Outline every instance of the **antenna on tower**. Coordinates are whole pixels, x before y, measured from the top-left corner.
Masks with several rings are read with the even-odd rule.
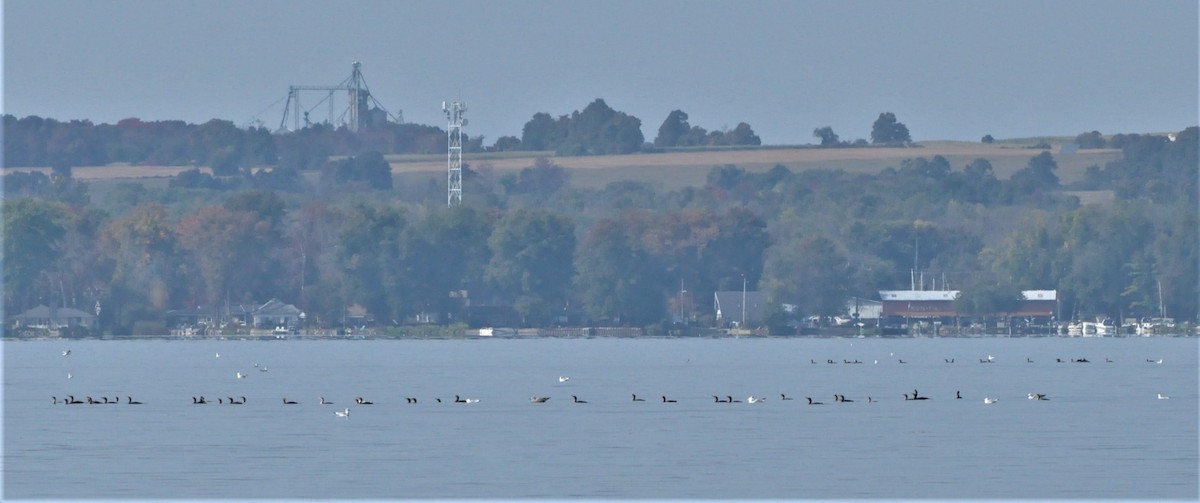
[[[462,200],[462,128],[468,123],[464,116],[467,109],[466,104],[457,101],[450,103],[442,101],[442,108],[448,120],[448,196],[447,201],[449,206],[460,205]]]

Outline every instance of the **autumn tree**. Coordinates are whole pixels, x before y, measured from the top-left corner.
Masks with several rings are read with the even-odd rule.
[[[99,242],[100,248],[112,265],[112,272],[104,287],[107,291],[110,308],[102,311],[104,318],[119,332],[130,333],[135,323],[149,319],[161,319],[161,314],[168,310],[183,307],[186,303],[188,293],[186,277],[189,270],[195,270],[181,260],[181,247],[174,223],[169,218],[167,208],[160,204],[151,203],[137,206],[125,215],[109,222],[104,229]]]
[[[665,299],[669,289],[668,278],[659,258],[652,255],[641,239],[645,223],[639,214],[628,213],[619,218],[602,220],[590,229],[576,257],[577,276],[574,280],[585,310],[590,317],[616,324],[642,326],[662,320],[666,313]]]
[[[210,305],[220,303],[228,299],[234,302],[259,301],[282,295],[282,290],[273,287],[273,279],[279,277],[280,266],[271,253],[275,244],[269,220],[256,212],[233,210],[214,205],[202,208],[198,211],[181,219],[177,228],[180,244],[189,254],[190,263],[198,266],[193,294],[197,300]]]

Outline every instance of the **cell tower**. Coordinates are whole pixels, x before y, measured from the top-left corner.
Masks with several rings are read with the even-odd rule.
[[[444,101],[441,105],[448,120],[448,206],[460,205],[462,201],[462,128],[467,125],[467,121],[463,116],[467,109],[466,104],[456,101],[448,104]]]

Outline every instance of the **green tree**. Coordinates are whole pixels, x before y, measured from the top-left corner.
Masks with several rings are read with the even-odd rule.
[[[376,151],[370,151],[356,156],[329,163],[322,169],[321,176],[322,182],[330,185],[352,189],[358,189],[389,190],[393,188],[393,180],[389,163],[383,158],[382,154]]]
[[[895,115],[890,112],[880,113],[879,117],[873,124],[871,135],[871,141],[874,144],[889,145],[906,145],[912,141],[907,127],[902,123],[898,122]]]
[[[1156,267],[1162,293],[1161,303],[1165,308],[1168,317],[1173,317],[1180,320],[1195,320],[1198,316],[1196,299],[1200,298],[1200,253],[1200,218],[1194,208],[1186,204],[1177,204],[1169,208],[1160,208],[1154,219],[1153,241],[1149,249]]]
[[[1014,198],[1036,196],[1055,189],[1059,187],[1059,181],[1054,172],[1057,168],[1057,164],[1049,152],[1044,151],[1030,159],[1026,167],[1019,170],[1012,175],[1008,183],[1008,189]]]
[[[63,223],[64,216],[63,209],[57,204],[21,198],[3,200],[3,255],[0,259],[3,265],[5,312],[12,312],[20,308],[32,308],[41,296],[51,292],[52,282],[47,274],[52,272],[56,261],[60,256],[60,246],[66,233]]]
[[[1010,278],[1013,283],[1029,289],[1038,289],[1058,283],[1060,276],[1060,265],[1056,252],[1062,245],[1062,236],[1058,229],[1042,218],[1033,218],[1024,222],[1013,232],[1003,237],[1000,242],[986,247],[981,253],[981,262],[998,278]]]
[[[574,225],[570,220],[545,210],[518,210],[501,218],[488,240],[491,258],[485,271],[486,278],[501,292],[513,300],[515,308],[527,324],[538,325],[548,323],[569,303],[570,280],[573,276],[573,259],[575,248]]]
[[[839,137],[830,126],[826,126],[824,127],[817,128],[813,131],[813,135],[821,140],[819,144],[823,147],[831,147],[840,145]]]
[[[955,310],[960,313],[978,316],[989,316],[1015,313],[1023,301],[1021,289],[1011,282],[992,281],[977,281],[960,291],[959,295],[954,301]]]
[[[761,140],[753,131],[750,125],[744,122],[740,122],[736,127],[725,135],[727,144],[741,146],[754,146],[761,145]]]
[[[514,136],[502,136],[497,139],[494,145],[494,150],[502,152],[507,151],[516,151],[521,150],[523,146],[520,139]]]
[[[1075,138],[1074,142],[1082,149],[1094,149],[1105,148],[1106,142],[1102,134],[1097,131],[1092,131],[1089,133],[1082,133]]]
[[[243,162],[244,153],[243,148],[245,132],[239,129],[230,121],[213,119],[193,129],[190,135],[191,147],[191,157],[196,164],[203,165],[210,165],[215,176],[226,176],[236,174]]]
[[[846,300],[849,296],[851,280],[854,273],[848,258],[831,239],[821,236],[809,236],[800,239],[799,243],[792,243],[771,247],[767,256],[764,287],[768,295],[774,302],[798,305],[802,315],[818,315],[831,316],[846,313]]]
[[[568,171],[544,157],[537,157],[532,167],[522,169],[516,177],[507,179],[506,190],[511,194],[532,194],[540,196],[547,196],[561,189],[567,185],[569,178]]]
[[[531,120],[524,125],[521,140],[521,144],[525,150],[535,151],[556,149],[567,137],[566,116],[557,121],[547,113],[536,113]]]
[[[26,197],[43,197],[49,192],[49,188],[51,184],[50,178],[43,173],[38,171],[23,172],[19,171],[15,171],[10,173],[5,174],[3,178],[3,189],[5,198]]]
[[[1120,293],[1125,302],[1124,306],[1130,314],[1141,316],[1157,316],[1160,311],[1160,304],[1158,300],[1158,288],[1159,282],[1157,269],[1152,257],[1142,253],[1137,253],[1123,266],[1128,278],[1128,283]]]
[[[901,163],[900,174],[935,180],[942,180],[950,174],[951,170],[948,160],[942,156],[937,155],[931,161],[921,157],[914,159],[906,159]]]
[[[556,150],[561,154],[580,155],[626,154],[638,151],[644,142],[640,119],[612,109],[603,100],[598,98],[581,111],[573,112],[567,124],[567,136]]]
[[[660,127],[654,142],[655,147],[672,147],[681,145],[691,128],[688,122],[688,114],[680,110],[672,110],[668,115]]]
[[[356,303],[365,307],[376,320],[385,323],[398,322],[411,312],[414,306],[405,306],[403,302],[403,292],[406,287],[405,268],[396,266],[403,263],[402,234],[408,224],[403,211],[396,207],[358,204],[347,211],[338,238],[338,266],[344,276],[344,299],[349,303]]]
[[[339,254],[341,247],[340,239],[345,215],[338,209],[322,202],[311,201],[286,214],[283,226],[283,247],[280,251],[280,260],[283,270],[283,284],[296,298],[296,305],[306,313],[308,323],[323,327],[340,326],[347,301],[346,294],[349,290]]]
[[[471,292],[483,286],[483,271],[491,256],[487,242],[492,230],[491,222],[486,214],[469,206],[440,207],[417,223],[406,228],[403,238],[404,259],[399,266],[405,269],[406,282],[405,297],[408,303],[423,310],[441,315],[448,321],[464,321],[467,314],[458,308],[466,307],[455,303],[449,294],[465,290]]]

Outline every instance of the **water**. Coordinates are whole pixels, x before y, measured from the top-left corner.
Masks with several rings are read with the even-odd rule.
[[[1191,499],[1198,498],[1197,340],[1191,338],[1043,339],[564,339],[433,341],[21,341],[4,343],[4,499],[177,499],[688,498],[755,499],[958,498]],[[145,405],[54,405],[50,398],[133,396]],[[713,395],[767,396],[764,404],[713,404]],[[192,405],[192,396],[248,398],[246,405]],[[1028,392],[1046,393],[1050,401],[1027,401]],[[915,387],[928,401],[905,401]],[[1088,358],[1093,363],[1055,363],[1056,359]],[[552,397],[544,404],[530,404],[532,394]],[[834,403],[833,394],[843,394],[854,403]],[[452,403],[456,394],[480,403]],[[355,405],[358,395],[376,404]],[[317,405],[320,395],[336,404]],[[805,396],[825,403],[810,407]],[[571,394],[590,403],[574,405]],[[348,407],[350,418],[334,416]]]

